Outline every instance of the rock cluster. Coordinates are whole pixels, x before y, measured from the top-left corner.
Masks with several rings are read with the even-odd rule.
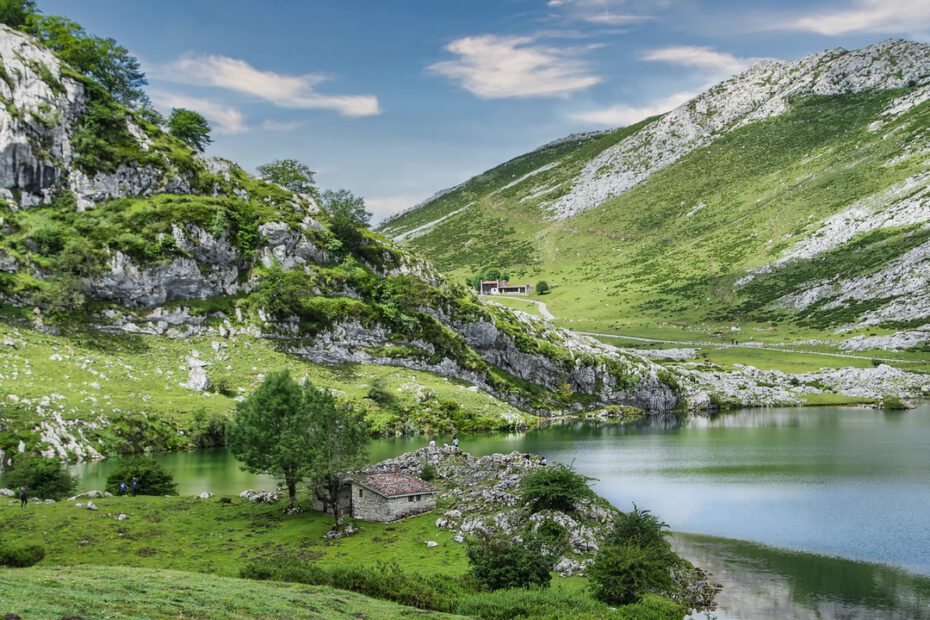
[[[261,490],[248,489],[239,494],[240,497],[254,503],[277,503],[281,498],[281,494],[277,491],[273,490],[269,491]]]

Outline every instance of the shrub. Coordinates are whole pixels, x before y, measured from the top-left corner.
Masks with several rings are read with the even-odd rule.
[[[242,578],[291,582],[315,585],[323,585],[356,592],[375,598],[392,601],[421,609],[448,612],[455,612],[458,600],[475,589],[461,578],[440,574],[407,573],[395,562],[380,562],[373,566],[340,566],[326,567],[297,563],[284,557],[247,564],[239,573]]]
[[[897,411],[909,409],[909,406],[898,397],[891,395],[886,395],[881,402],[881,409],[888,411]]]
[[[226,445],[226,434],[227,418],[220,412],[210,412],[201,407],[193,411],[191,429],[191,440],[194,447],[201,448],[221,447]]]
[[[420,478],[426,481],[431,481],[435,479],[437,475],[437,471],[435,467],[431,464],[427,463],[422,466],[420,472]]]
[[[609,609],[603,604],[579,593],[554,590],[501,589],[496,591],[474,594],[465,598],[460,602],[456,611],[460,615],[479,618],[483,620],[510,620],[516,618],[531,618],[541,620],[592,618],[590,619],[609,617]]]
[[[69,473],[62,462],[57,459],[24,455],[20,455],[15,461],[13,466],[6,474],[4,478],[5,483],[11,488],[18,489],[25,486],[30,495],[46,499],[60,499],[71,494],[77,485],[77,478]]]
[[[137,495],[177,495],[176,486],[171,475],[154,459],[145,457],[137,457],[122,462],[115,472],[108,476],[107,480],[106,489],[113,493],[118,492],[120,482],[125,482],[128,488],[134,478],[138,481]]]
[[[519,542],[486,536],[482,536],[470,541],[467,546],[467,556],[471,567],[470,574],[480,584],[490,590],[513,588],[548,587],[551,579],[550,569],[551,565],[535,545],[527,545]]]
[[[550,291],[550,287],[546,281],[540,281],[536,283],[535,289],[537,294],[542,295],[546,294]]]
[[[624,605],[638,602],[647,593],[666,593],[675,588],[667,563],[650,550],[631,545],[610,545],[604,547],[598,552],[588,570],[590,590],[595,598],[606,603]]]
[[[38,545],[29,545],[16,547],[5,545],[0,545],[0,565],[9,567],[22,568],[32,566],[38,563],[44,558],[45,554],[44,548]]]
[[[573,511],[577,502],[595,496],[588,485],[590,479],[577,473],[569,467],[562,465],[558,465],[539,469],[524,477],[522,488],[522,501],[532,513],[547,509],[569,512]]]
[[[665,537],[669,525],[662,521],[648,510],[639,509],[634,503],[634,508],[631,512],[617,514],[614,521],[614,525],[608,536],[609,543],[615,545],[628,545],[671,552],[671,546]]]

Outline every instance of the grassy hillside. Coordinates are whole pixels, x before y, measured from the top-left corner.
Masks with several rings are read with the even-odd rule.
[[[453,618],[457,616],[419,610],[333,588],[268,582],[258,582],[204,574],[162,570],[98,566],[65,567],[37,567],[19,570],[0,570],[0,611],[13,612],[31,620],[55,620],[67,616],[122,619],[258,619],[301,618],[326,620],[359,619]]]
[[[512,279],[533,281],[543,278],[555,287],[545,300],[555,315],[587,328],[632,333],[674,325],[705,326],[704,333],[727,329],[732,322],[765,327],[777,322],[779,339],[821,337],[886,300],[877,299],[833,308],[816,307],[802,313],[772,305],[783,294],[804,289],[828,275],[849,278],[868,275],[929,239],[921,224],[887,229],[857,237],[829,252],[759,277],[744,288],[734,284],[751,269],[772,262],[797,241],[815,233],[820,221],[858,201],[928,169],[922,150],[930,120],[930,102],[888,120],[878,131],[870,126],[903,90],[796,99],[787,113],[728,132],[710,146],[698,149],[619,196],[566,220],[552,220],[546,209],[552,195],[539,193],[554,184],[564,188],[575,158],[589,158],[597,142],[617,133],[562,146],[562,153],[547,148],[512,161],[474,179],[419,210],[386,224],[383,231],[395,237],[442,215],[457,213],[405,241],[457,279],[489,265],[511,271]],[[506,181],[559,161],[567,162],[533,175],[503,191]],[[899,326],[881,324],[871,328],[876,334]]]

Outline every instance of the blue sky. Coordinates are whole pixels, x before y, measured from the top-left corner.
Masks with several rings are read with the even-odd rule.
[[[364,196],[378,219],[510,158],[570,133],[623,125],[672,108],[709,85],[741,70],[760,57],[796,58],[831,47],[856,48],[894,35],[930,42],[930,0],[817,0],[762,3],[712,0],[264,0],[38,0],[44,13],[70,16],[95,34],[114,37],[142,59],[153,101],[164,111],[174,106],[197,109],[211,120],[215,141],[208,153],[236,160],[249,169],[273,159],[294,157],[312,166],[322,188],[346,187]]]

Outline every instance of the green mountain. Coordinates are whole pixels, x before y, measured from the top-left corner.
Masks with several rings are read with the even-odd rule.
[[[733,325],[840,342],[845,349],[911,348],[930,339],[930,46],[891,39],[856,51],[834,49],[793,62],[766,61],[716,86],[669,113],[614,131],[572,136],[502,164],[384,223],[380,230],[431,260],[440,270],[458,280],[489,267],[511,273],[511,280],[547,281],[554,290],[544,299],[556,317],[592,329],[654,334],[671,325],[728,332]]]
[[[255,386],[266,372],[284,367],[312,378],[368,411],[373,430],[380,433],[439,432],[523,426],[533,416],[624,404],[649,409],[669,409],[680,400],[676,385],[665,370],[647,360],[588,341],[502,307],[486,305],[463,286],[448,283],[429,263],[373,232],[341,223],[309,194],[300,194],[251,176],[232,162],[205,157],[168,131],[148,109],[125,106],[97,81],[27,35],[0,25],[0,360],[0,463],[16,452],[35,450],[70,458],[92,458],[114,452],[210,445],[240,395]]]

